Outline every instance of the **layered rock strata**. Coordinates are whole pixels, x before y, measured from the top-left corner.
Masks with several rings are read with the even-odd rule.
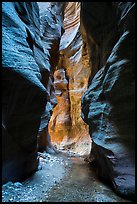
[[[135,194],[135,134],[135,78],[134,74],[135,62],[135,52],[134,48],[135,44],[135,4],[132,2],[103,2],[99,4],[95,2],[90,3],[82,2],[81,15],[81,19],[87,35],[88,41],[88,46],[92,68],[92,72],[88,90],[84,94],[82,98],[82,115],[83,119],[89,126],[89,130],[92,141],[91,157],[92,165],[94,160],[94,162],[99,177],[111,185],[116,193],[122,197],[134,200]]]
[[[81,117],[81,98],[84,92],[86,91],[91,70],[90,69],[86,44],[85,38],[83,42],[80,30],[80,2],[68,2],[64,11],[64,32],[61,38],[60,47],[60,56],[59,63],[56,69],[54,76],[55,86],[57,99],[58,103],[53,112],[49,125],[49,129],[52,141],[60,148],[70,148],[74,151],[81,154],[88,154],[89,150],[91,146],[91,142],[88,131],[88,127],[83,121]]]
[[[59,48],[61,37],[64,31],[63,27],[64,11],[63,13],[66,4],[65,2],[61,2],[57,3],[57,2],[52,3],[48,2],[38,2],[38,4],[40,11],[40,22],[41,38],[43,45],[44,50],[46,54],[47,61],[48,61],[50,65],[50,70],[49,68],[48,73],[43,73],[42,83],[43,81],[43,83],[47,88],[49,96],[48,95],[48,100],[47,104],[45,108],[45,111],[41,118],[41,124],[39,130],[38,139],[39,151],[41,151],[45,150],[48,152],[53,153],[57,152],[56,148],[52,145],[48,128],[48,126],[51,116],[53,112],[53,108],[57,105],[57,101],[55,93],[54,76],[53,78],[54,71],[58,63],[59,59]]]
[[[54,89],[52,80],[53,78],[53,70],[57,63],[58,58],[57,55],[55,61],[50,58],[51,53],[56,55],[58,52],[58,46],[61,34],[63,29],[61,21],[62,17],[63,5],[66,3],[53,3],[52,6],[53,10],[49,9],[47,12],[46,20],[42,19],[44,21],[43,25],[40,20],[39,9],[37,2],[3,2],[2,5],[2,84],[3,88],[2,97],[2,104],[3,108],[2,113],[2,122],[3,138],[2,153],[3,159],[2,178],[4,183],[10,180],[14,182],[25,178],[32,172],[37,170],[38,164],[38,159],[37,150],[43,145],[42,141],[38,137],[39,144],[37,144],[37,138],[38,132],[45,128],[46,125],[43,122],[43,118],[47,117],[46,120],[49,120],[50,116],[51,106],[56,104],[53,89]],[[46,141],[45,146],[47,145],[52,146],[48,132],[45,129],[46,135],[45,133]],[[40,25],[48,27],[43,33]],[[47,4],[47,9],[49,5]]]

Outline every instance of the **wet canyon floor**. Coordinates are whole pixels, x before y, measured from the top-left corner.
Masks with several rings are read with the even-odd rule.
[[[2,202],[131,202],[121,198],[114,193],[108,186],[104,184],[96,177],[95,173],[91,167],[89,163],[86,162],[84,158],[74,154],[70,153],[61,153],[54,155],[44,152],[39,154],[39,159],[40,163],[39,170],[33,174],[33,175],[23,182],[18,182],[14,183],[10,182],[7,183],[2,186]]]

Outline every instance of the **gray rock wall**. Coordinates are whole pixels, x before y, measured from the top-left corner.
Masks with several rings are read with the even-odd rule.
[[[3,142],[2,152],[3,158],[2,178],[4,183],[10,180],[13,181],[18,181],[24,179],[31,173],[37,170],[38,160],[37,151],[44,143],[39,138],[37,139],[38,132],[48,125],[43,123],[43,119],[46,111],[46,116],[50,120],[50,113],[51,109],[48,108],[48,113],[47,109],[51,101],[55,106],[56,100],[54,96],[54,89],[52,80],[53,76],[53,70],[59,59],[56,57],[55,61],[50,57],[52,53],[58,54],[58,46],[55,47],[57,41],[58,44],[63,30],[61,21],[64,3],[60,3],[54,2],[52,5],[52,10],[47,11],[46,23],[46,28],[43,32],[43,22],[40,18],[39,8],[37,2],[3,2],[2,5],[2,90],[3,88],[2,97],[2,107],[3,105],[2,116]],[[48,133],[44,135],[47,141],[44,146],[49,145],[50,141]],[[56,11],[56,18],[54,21],[55,15]]]
[[[38,4],[40,12],[40,25],[41,37],[45,54],[47,61],[50,65],[50,68],[48,73],[44,71],[42,73],[42,83],[47,87],[48,93],[48,102],[45,108],[45,110],[41,118],[41,122],[39,130],[38,138],[38,142],[39,150],[41,151],[45,150],[48,152],[53,153],[57,152],[57,151],[52,144],[49,133],[48,129],[48,125],[52,114],[53,113],[53,109],[57,104],[57,100],[55,94],[54,76],[53,78],[54,71],[58,63],[59,59],[59,48],[61,37],[64,31],[63,24],[64,13],[64,9],[66,4],[65,2],[48,2],[42,3],[44,2],[38,2]]]
[[[2,113],[3,141],[3,148],[2,152],[3,158],[2,178],[4,183],[10,180],[14,181],[22,179],[37,169],[38,162],[37,153],[37,139],[38,129],[40,122],[40,118],[46,104],[47,98],[47,91],[41,82],[41,75],[40,70],[42,65],[46,67],[43,49],[41,43],[39,32],[40,32],[39,13],[38,7],[36,3],[28,2],[3,2],[2,5],[2,90],[3,88],[2,97],[2,103],[3,109]],[[41,64],[37,63],[34,56],[34,50],[36,49],[40,51],[40,58]]]
[[[92,139],[91,160],[96,165],[96,169],[99,177],[110,184],[118,195],[133,200],[135,195],[135,163],[134,159],[135,155],[135,89],[135,81],[134,70],[135,66],[134,57],[135,51],[134,47],[135,43],[135,32],[134,28],[135,18],[135,4],[132,2],[103,2],[99,4],[95,2],[90,3],[82,2],[81,15],[81,19],[85,28],[88,38],[89,51],[91,54],[91,59],[90,57],[92,67],[91,72],[91,78],[89,82],[89,87],[83,96],[82,101],[82,118],[89,126],[90,135]]]

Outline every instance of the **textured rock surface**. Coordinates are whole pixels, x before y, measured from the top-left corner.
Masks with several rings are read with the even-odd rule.
[[[63,13],[65,6],[65,2],[58,3],[56,2],[52,3],[48,2],[38,2],[38,4],[40,11],[40,23],[41,33],[42,37],[41,37],[43,45],[47,60],[50,64],[50,68],[48,73],[43,73],[42,83],[43,81],[43,83],[47,88],[49,96],[47,105],[46,105],[44,114],[42,115],[40,128],[39,129],[38,142],[40,151],[43,151],[44,149],[49,152],[53,152],[57,150],[54,147],[51,142],[50,137],[48,130],[48,124],[52,114],[54,106],[55,107],[57,103],[55,92],[54,81],[53,74],[56,66],[57,66],[59,58],[59,48],[60,40],[64,30],[63,29]],[[49,78],[47,77],[49,74]]]
[[[91,171],[90,165],[85,162],[83,158],[75,157],[68,152],[67,156],[58,154],[56,155],[52,155],[45,152],[40,153],[40,161],[41,169],[34,174],[28,179],[21,183],[17,182],[13,183],[14,182],[8,182],[2,186],[2,202],[131,202],[121,198],[114,193],[111,189],[96,178],[94,171]]]
[[[38,160],[37,159],[37,135],[40,122],[40,118],[46,104],[47,95],[47,91],[41,82],[41,78],[40,69],[43,68],[47,69],[45,62],[44,51],[41,44],[40,35],[39,12],[37,3],[33,2],[2,2],[2,58],[3,72],[2,83],[3,89],[2,102],[3,110],[2,115],[3,137],[3,145],[2,150],[3,154],[3,167],[2,172],[3,182],[6,182],[10,180],[15,181],[19,179],[22,179],[32,172],[37,169]],[[36,60],[34,51],[39,52],[39,59]],[[35,61],[41,62],[39,64]]]
[[[132,2],[109,2],[111,3],[103,2],[99,4],[95,2],[90,3],[82,2],[81,18],[89,39],[88,41],[89,51],[91,54],[92,71],[90,85],[88,89],[83,96],[82,101],[82,116],[84,121],[88,123],[91,137],[93,141],[90,159],[95,161],[96,167],[99,177],[108,182],[113,188],[118,195],[134,200],[135,192],[135,159],[134,161],[135,153],[135,120],[134,116],[135,110],[135,79],[134,74],[135,60],[134,56],[135,52],[134,48],[135,40],[135,32],[134,28],[135,18],[135,4]]]
[[[38,162],[37,155],[38,148],[43,148],[43,144],[52,147],[49,134],[48,135],[47,126],[53,107],[57,103],[54,94],[53,76],[52,72],[58,61],[58,50],[59,42],[62,31],[62,16],[60,12],[63,11],[63,7],[66,3],[61,3],[45,4],[47,8],[51,5],[52,11],[48,8],[47,16],[43,17],[41,11],[39,16],[39,8],[37,2],[3,2],[2,7],[2,59],[3,73],[2,84],[3,88],[2,103],[3,109],[2,116],[3,138],[3,169],[2,171],[4,183],[10,180],[15,181],[23,179],[37,169]],[[44,137],[38,137],[38,145],[37,142],[38,131],[41,133],[44,129]],[[56,57],[55,59],[51,58],[51,54]],[[40,22],[40,15],[42,16]],[[46,31],[44,28],[46,25]]]
[[[71,125],[70,112],[69,96],[68,91],[68,82],[65,75],[65,70],[61,68],[57,70],[56,70],[54,74],[55,91],[58,102],[57,106],[54,109],[52,117],[49,125],[49,129],[51,137],[52,142],[59,145],[62,141],[67,142],[67,137],[68,137]]]
[[[93,141],[90,160],[95,162],[97,171],[99,176],[110,184],[118,195],[134,200],[135,180],[134,155],[134,115],[135,109],[134,52],[135,37],[134,24],[134,12],[135,6],[133,2],[104,2],[100,3],[96,2],[82,2],[81,21],[81,25],[82,37],[80,33],[80,3],[76,2],[43,2],[3,2],[2,7],[2,70],[3,74],[2,81],[3,90],[2,95],[2,125],[3,135],[2,158],[3,166],[2,173],[3,183],[10,180],[14,182],[21,180],[37,169],[38,163],[37,151],[45,149],[47,151],[52,152],[56,151],[51,142],[48,130],[48,124],[54,107],[55,107],[49,128],[52,140],[57,146],[61,142],[62,146],[72,147],[77,152],[81,154],[87,153],[90,149],[91,142],[88,132],[88,124],[90,134]],[[82,94],[82,116],[87,125],[81,120],[81,98]],[[64,31],[63,28],[63,17],[64,19]],[[88,80],[91,72],[90,80]],[[55,77],[55,85],[53,82]],[[56,101],[55,93],[57,97]]]
[[[60,47],[60,58],[58,66],[54,76],[56,93],[58,103],[54,110],[51,120],[50,119],[49,129],[52,141],[59,147],[67,147],[71,148],[77,152],[81,154],[88,154],[90,148],[91,142],[88,131],[88,128],[81,118],[81,97],[86,90],[87,89],[88,79],[90,75],[90,70],[87,51],[86,50],[86,42],[82,43],[82,38],[80,32],[80,3],[76,2],[68,2],[66,7],[64,11],[64,29],[65,31],[61,38]]]

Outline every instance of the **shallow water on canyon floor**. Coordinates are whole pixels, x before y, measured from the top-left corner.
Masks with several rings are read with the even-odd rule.
[[[78,157],[70,157],[72,158],[68,159],[68,163],[71,166],[65,177],[61,183],[51,189],[48,194],[48,198],[47,201],[50,202],[128,202],[128,201],[117,196],[110,188],[99,181],[88,163],[83,160],[85,159]]]
[[[25,181],[21,183],[14,183],[10,182],[2,186],[2,202],[130,202],[127,200],[123,199],[119,197],[107,186],[97,179],[95,174],[88,163],[81,157],[75,156],[72,154],[62,154],[50,155],[46,153],[42,153],[40,156],[40,164],[41,166],[39,171],[38,171]]]

